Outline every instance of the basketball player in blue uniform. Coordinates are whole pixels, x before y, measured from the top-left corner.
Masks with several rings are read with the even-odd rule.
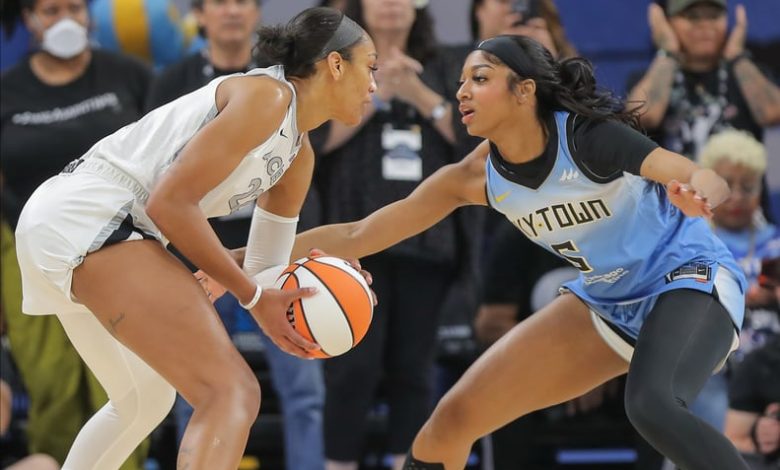
[[[281,349],[300,356],[318,347],[295,333],[285,316],[293,300],[313,293],[309,290],[262,289],[260,276],[272,266],[288,264],[296,230],[297,216],[310,182],[314,157],[306,133],[331,118],[357,125],[375,89],[376,48],[361,27],[334,9],[318,8],[302,11],[285,26],[262,28],[258,33],[258,53],[282,65],[217,78],[205,86],[157,109],[99,142],[84,155],[38,188],[23,210],[17,228],[17,252],[23,280],[23,310],[29,314],[57,314],[70,340],[106,390],[110,400],[80,431],[63,466],[65,470],[115,470],[169,412],[177,389],[195,409],[182,441],[176,468],[234,470],[238,465],[261,403],[258,381],[231,342],[208,298],[188,269],[165,250],[164,243],[170,239],[186,257],[231,291]],[[243,269],[237,266],[208,224],[207,218],[226,215],[256,202]]]
[[[524,414],[575,398],[609,379],[628,372],[625,407],[630,421],[655,448],[686,470],[747,469],[736,450],[722,435],[686,410],[704,383],[735,347],[744,312],[745,278],[726,247],[712,234],[704,218],[730,194],[727,184],[711,170],[700,168],[690,160],[661,148],[627,125],[635,120],[609,95],[597,90],[590,63],[578,58],[557,62],[538,42],[519,36],[501,36],[482,42],[465,62],[458,96],[463,121],[470,134],[489,139],[461,162],[445,167],[422,183],[409,197],[385,207],[358,222],[321,227],[298,235],[294,256],[314,246],[336,255],[357,257],[372,254],[428,228],[462,205],[488,205],[503,214],[527,237],[580,269],[579,279],[564,285],[560,297],[510,331],[481,356],[441,401],[414,441],[405,469],[462,469],[474,441]]]

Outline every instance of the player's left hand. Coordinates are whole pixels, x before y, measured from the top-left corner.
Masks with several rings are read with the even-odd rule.
[[[358,259],[351,258],[347,259],[343,258],[352,267],[362,275],[366,281],[369,286],[372,286],[373,280],[371,273],[363,269]],[[328,256],[324,251],[315,248],[310,250],[309,257]],[[369,287],[372,297],[374,307],[378,304],[378,300],[376,295],[374,291]]]
[[[676,180],[672,180],[666,186],[670,202],[681,210],[687,217],[696,217],[703,216],[708,218],[712,217],[712,207],[705,196],[693,189],[691,185],[681,183]]]

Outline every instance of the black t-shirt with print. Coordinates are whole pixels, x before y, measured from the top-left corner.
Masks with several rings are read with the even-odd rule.
[[[709,72],[694,72],[681,70],[675,73],[669,104],[661,124],[657,129],[648,129],[649,135],[663,147],[694,159],[709,137],[727,128],[733,128],[750,132],[757,140],[762,141],[763,131],[760,125],[754,119],[734,73],[734,66],[723,64]],[[646,72],[638,72],[631,75],[627,83],[627,88],[632,89]],[[764,75],[772,79],[771,71],[762,64],[756,64]]]
[[[762,129],[755,121],[735,77],[733,67],[723,65],[716,69],[705,73],[683,71],[679,71],[673,85],[671,99],[659,131],[659,142],[666,148],[692,158],[696,156],[709,136],[728,128],[734,128],[748,131],[760,141],[762,137]]]
[[[91,60],[84,73],[72,82],[59,86],[50,86],[39,80],[30,68],[29,57],[3,74],[0,83],[2,98],[0,102],[0,160],[3,177],[4,199],[7,194],[16,200],[16,207],[4,207],[10,220],[15,220],[24,203],[38,186],[50,177],[59,173],[67,163],[83,154],[99,140],[141,116],[151,73],[144,64],[127,56],[100,50],[93,50]]]

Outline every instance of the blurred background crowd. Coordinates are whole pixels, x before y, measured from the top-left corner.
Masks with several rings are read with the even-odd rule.
[[[58,469],[78,429],[106,400],[105,393],[78,356],[54,316],[26,316],[21,313],[21,289],[12,233],[20,209],[35,188],[102,138],[154,108],[202,86],[215,77],[268,65],[252,61],[253,33],[259,25],[282,22],[308,6],[323,5],[341,9],[370,32],[379,53],[378,90],[359,127],[327,123],[310,135],[318,157],[314,183],[301,216],[301,231],[320,224],[356,220],[410,193],[422,179],[468,153],[476,144],[461,125],[455,96],[463,60],[477,41],[504,33],[532,36],[559,58],[581,55],[593,61],[600,84],[630,101],[645,103],[642,125],[658,143],[717,171],[731,184],[732,197],[717,209],[711,225],[740,262],[751,284],[741,345],[725,369],[710,380],[691,410],[725,432],[756,469],[780,468],[780,235],[775,224],[780,218],[780,0],[666,0],[364,0],[1,0],[0,53],[0,183],[2,190],[2,381],[0,385],[0,469]],[[215,304],[234,342],[259,377],[265,394],[261,414],[252,432],[241,469],[344,470],[396,468],[436,401],[485,348],[556,295],[559,284],[577,275],[575,269],[530,242],[509,223],[483,208],[464,208],[424,233],[361,262],[372,274],[379,301],[367,338],[349,354],[325,361],[303,361],[280,352],[262,333],[233,297],[226,295]],[[629,426],[622,404],[623,379],[616,379],[573,401],[520,418],[475,444],[469,469],[631,468],[672,469]],[[176,447],[192,408],[180,398],[170,416],[124,465],[123,470],[175,469]],[[244,246],[252,211],[211,221],[227,247]]]

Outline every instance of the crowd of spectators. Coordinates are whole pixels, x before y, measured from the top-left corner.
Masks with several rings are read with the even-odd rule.
[[[1,191],[3,372],[0,387],[0,443],[24,442],[24,450],[1,456],[0,465],[15,469],[57,469],[81,425],[107,400],[104,390],[81,360],[54,316],[27,316],[21,313],[21,289],[12,233],[21,207],[35,188],[102,138],[150,111],[219,77],[272,64],[253,61],[254,32],[262,17],[262,0],[193,0],[184,19],[169,0],[20,0],[16,11],[3,10],[2,41],[16,49],[3,60],[0,113],[0,187]],[[306,361],[289,356],[270,343],[230,294],[215,305],[234,341],[250,332],[264,356],[282,411],[285,468],[299,470],[400,469],[405,452],[436,401],[479,352],[554,298],[561,283],[577,275],[572,267],[524,238],[512,225],[481,208],[464,208],[424,233],[363,261],[380,301],[366,339],[349,354],[325,361]],[[773,222],[766,173],[780,151],[762,145],[765,129],[780,123],[780,91],[767,66],[754,61],[746,44],[749,11],[738,4],[730,21],[726,0],[669,0],[650,4],[647,13],[655,52],[647,69],[630,81],[627,106],[641,106],[641,124],[658,143],[716,171],[731,184],[732,197],[715,211],[711,226],[739,261],[750,283],[740,347],[723,370],[712,377],[691,410],[724,431],[756,469],[779,468],[780,440],[780,233]],[[532,37],[561,59],[576,56],[578,47],[569,40],[554,0],[473,0],[470,4],[471,42],[444,46],[437,39],[426,0],[345,0],[318,2],[344,11],[371,34],[379,54],[378,89],[357,128],[329,121],[309,136],[318,157],[313,184],[301,215],[300,231],[320,224],[357,220],[406,195],[436,170],[463,157],[477,144],[460,122],[455,96],[463,60],[475,43],[502,33]],[[609,421],[619,434],[629,428],[621,406],[623,381],[617,378],[574,401],[524,417],[491,435],[475,453],[485,469],[553,468],[557,455],[537,430],[560,423],[599,427]],[[210,221],[226,247],[244,246],[252,211]],[[124,470],[148,468],[159,458],[146,441],[125,464]],[[638,468],[660,469],[661,463],[634,434],[625,441],[639,449]],[[171,422],[181,433],[192,409],[179,397]],[[380,416],[384,424],[381,443],[370,440],[372,417]],[[378,448],[384,463],[367,461],[368,447]],[[446,338],[460,340],[461,347],[443,347]],[[245,468],[259,468],[255,459],[247,458]],[[15,426],[10,417],[26,419],[24,426]]]

